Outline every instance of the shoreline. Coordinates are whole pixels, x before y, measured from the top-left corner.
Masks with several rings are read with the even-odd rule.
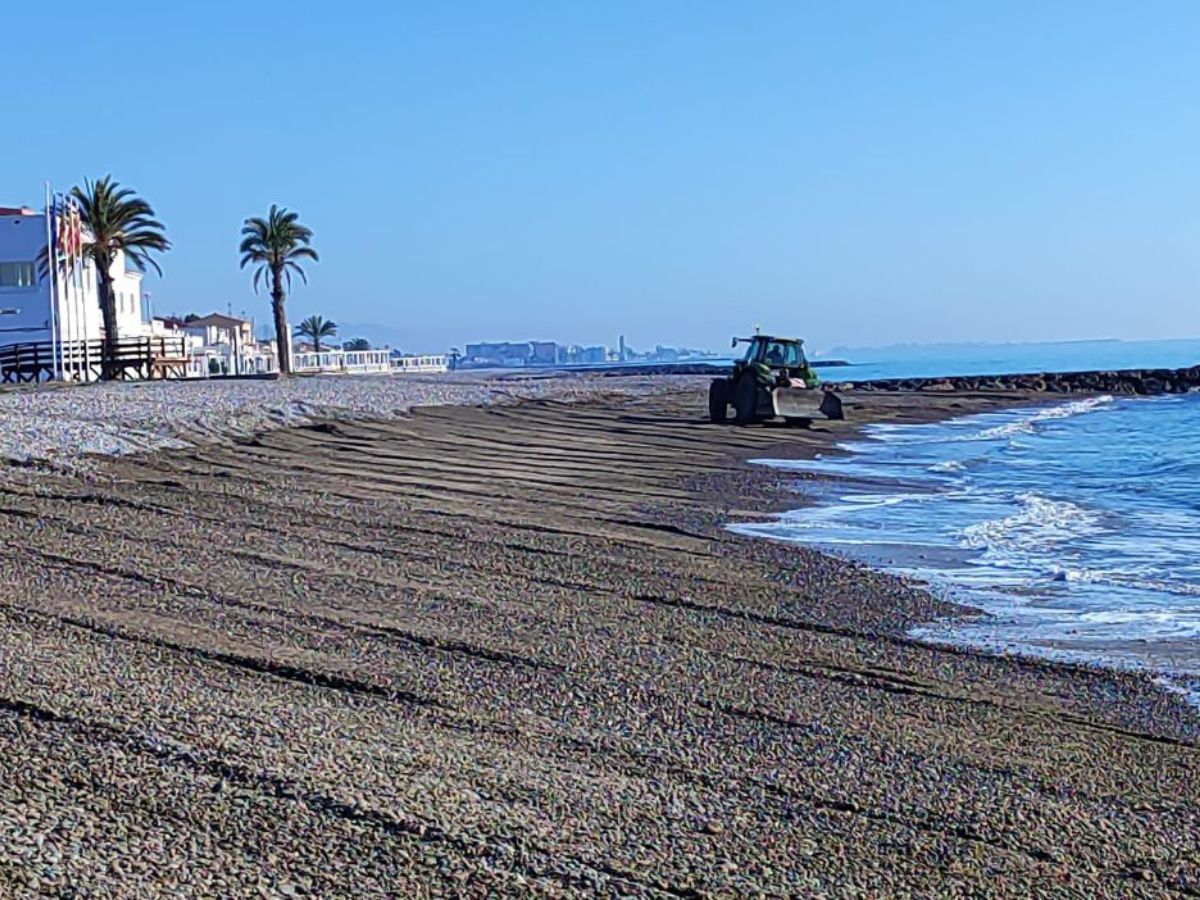
[[[871,550],[840,550],[837,545],[754,531],[795,510],[826,505],[826,500],[803,489],[800,483],[827,485],[837,489],[865,485],[885,493],[900,486],[888,476],[867,476],[806,468],[792,470],[777,464],[813,459],[813,453],[754,461],[784,477],[781,490],[795,498],[795,503],[778,505],[756,522],[732,523],[731,531],[745,537],[808,547],[815,551],[900,578],[956,607],[961,611],[911,626],[904,635],[931,645],[1001,656],[1012,656],[1083,669],[1127,673],[1142,676],[1169,693],[1185,698],[1190,706],[1200,713],[1200,672],[1165,668],[1154,657],[1178,657],[1185,647],[1193,660],[1200,648],[1195,638],[1165,639],[1161,653],[1148,653],[1161,642],[1153,638],[1114,635],[1103,640],[1097,650],[1075,645],[1068,639],[970,638],[970,626],[994,620],[996,614],[973,600],[972,593],[979,590],[944,579],[937,565],[922,563],[925,545],[908,545],[903,539],[877,545]],[[1073,408],[1091,412],[1096,401],[1152,402],[1154,397],[1127,397],[1098,394],[1046,397],[1039,392],[1037,398],[980,411],[1021,413]],[[820,450],[822,456],[845,459],[854,453],[839,446]],[[872,440],[870,422],[847,439],[854,443]],[[929,424],[968,418],[974,414],[930,420]],[[961,551],[940,548],[929,552],[950,554],[954,559]]]
[[[708,426],[700,387],[657,384],[566,401],[549,397],[507,405],[420,408],[393,420],[325,420],[207,444],[97,461],[87,477],[42,472],[0,483],[0,555],[4,555],[0,690],[0,892],[38,884],[90,893],[343,893],[669,896],[942,893],[980,889],[1029,894],[1071,885],[1096,896],[1197,889],[1200,868],[1180,838],[1199,822],[1197,719],[1187,707],[1139,677],[935,647],[900,635],[905,625],[954,608],[897,578],[815,552],[727,534],[722,523],[785,501],[778,474],[745,460],[785,449],[800,453],[847,438],[869,417],[898,423],[1021,404],[1013,395],[849,396],[861,419],[802,430]],[[65,810],[80,841],[64,852],[49,811]]]
[[[761,474],[765,487],[761,515],[744,513],[720,526],[730,534],[753,543],[765,542],[785,547],[800,547],[848,566],[861,568],[896,580],[915,591],[928,595],[941,611],[935,618],[909,620],[888,636],[951,652],[1020,660],[1032,665],[1045,665],[1072,672],[1133,676],[1144,680],[1149,687],[1186,703],[1190,713],[1195,713],[1195,723],[1185,732],[1190,740],[1200,739],[1200,692],[1186,686],[1197,683],[1192,675],[1174,676],[1147,666],[1125,665],[1078,651],[1045,649],[1044,653],[1016,645],[972,643],[949,636],[919,635],[913,632],[954,627],[955,623],[991,618],[992,614],[949,589],[940,592],[937,585],[921,575],[895,572],[884,562],[793,539],[754,534],[738,527],[767,523],[785,513],[822,503],[806,494],[799,483],[837,484],[855,480],[808,469],[788,470],[769,463],[812,459],[817,455],[845,457],[851,453],[833,444],[803,447],[798,453],[794,443],[784,443],[766,456],[733,457]],[[1049,394],[1041,390],[999,392],[974,390],[962,392],[975,398],[979,405],[968,411],[925,408],[904,420],[903,425],[928,425],[979,414],[1052,408],[1105,394]],[[849,421],[845,433],[839,436],[838,444],[870,439],[869,431],[874,425],[898,423],[873,420],[862,422]],[[913,395],[912,399],[918,404],[929,395]],[[958,390],[944,396],[959,396]]]

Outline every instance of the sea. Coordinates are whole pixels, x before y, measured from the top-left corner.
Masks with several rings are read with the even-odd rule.
[[[929,425],[869,425],[860,437],[810,461],[757,460],[764,465],[825,476],[796,482],[805,499],[796,509],[760,523],[734,526],[741,533],[813,546],[919,580],[942,597],[980,609],[985,615],[923,625],[913,635],[927,640],[1151,672],[1164,686],[1200,703],[1200,393],[1156,398],[1107,397],[1067,398],[1056,404],[968,416]],[[960,346],[939,348],[893,348],[838,372],[836,380],[1146,367],[1179,367],[1200,364],[1200,340],[1186,341]]]

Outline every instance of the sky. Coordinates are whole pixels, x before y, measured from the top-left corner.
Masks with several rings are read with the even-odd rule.
[[[603,2],[226,2],[165,4],[128,0],[104,22],[92,4],[61,0],[5,8],[7,83],[0,161],[0,204],[40,205],[47,179],[58,189],[108,173],[152,202],[174,246],[146,283],[156,312],[243,311],[266,323],[269,306],[237,264],[240,224],[275,203],[298,211],[322,257],[287,300],[292,322],[314,312],[343,323],[385,325],[392,344],[427,352],[482,339],[548,339],[566,342],[717,347],[751,328],[805,336],[810,346],[1200,336],[1200,3],[1189,2],[867,2],[607,0]],[[73,45],[59,37],[72,22],[89,37]]]

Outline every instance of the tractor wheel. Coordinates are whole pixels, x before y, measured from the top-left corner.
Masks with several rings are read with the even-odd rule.
[[[748,425],[754,423],[757,419],[758,386],[754,377],[748,374],[742,377],[735,386],[733,401],[737,425]]]
[[[708,404],[710,421],[715,424],[722,424],[728,421],[729,391],[729,384],[727,379],[721,378],[713,380],[710,384],[708,399]]]

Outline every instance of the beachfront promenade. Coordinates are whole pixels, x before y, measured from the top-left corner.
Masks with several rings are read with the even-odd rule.
[[[908,626],[958,611],[895,579],[801,549],[731,537],[721,526],[794,502],[770,472],[747,465],[745,458],[807,453],[849,436],[861,421],[921,421],[1031,399],[957,394],[851,394],[852,420],[807,430],[703,425],[703,381],[636,379],[513,380],[331,379],[278,383],[154,384],[0,394],[0,453],[12,457],[21,422],[29,465],[7,469],[0,488],[0,897],[41,891],[78,896],[638,896],[1173,896],[1200,891],[1200,718],[1145,679],[930,648],[904,638]],[[82,458],[55,449],[55,439],[103,442],[127,434],[126,455]]]

